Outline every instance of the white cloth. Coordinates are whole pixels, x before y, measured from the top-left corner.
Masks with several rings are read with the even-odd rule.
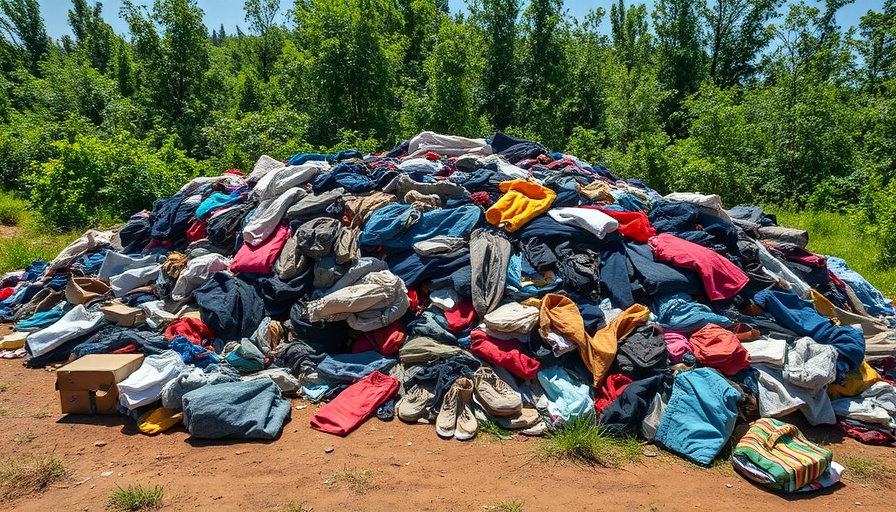
[[[527,180],[531,178],[530,173],[527,171],[517,166],[510,163],[500,155],[491,155],[480,159],[480,165],[484,166],[490,163],[495,163],[499,172],[516,179],[520,179]],[[542,181],[537,179],[531,179],[534,183],[542,184]]]
[[[43,329],[28,335],[26,342],[32,356],[36,357],[47,353],[66,342],[97,329],[104,318],[101,311],[89,312],[81,305],[77,305],[54,323]]]
[[[80,237],[70,244],[64,249],[50,262],[49,266],[44,275],[49,276],[55,273],[57,269],[66,267],[86,252],[97,248],[110,246],[115,236],[115,232],[109,231],[88,230]]]
[[[171,291],[171,298],[175,301],[180,301],[189,298],[193,293],[197,289],[205,283],[211,275],[218,271],[223,271],[229,268],[231,260],[223,255],[215,253],[211,253],[190,259],[179,275],[177,280]]]
[[[477,154],[485,156],[491,154],[491,146],[483,139],[471,139],[453,135],[448,135],[438,134],[431,131],[424,131],[412,138],[409,142],[408,154],[414,156],[419,155],[431,151],[443,156],[459,156],[469,154]]]
[[[284,166],[283,162],[275,159],[267,155],[262,155],[255,164],[252,171],[248,177],[248,181],[257,183],[269,172]]]
[[[585,230],[595,235],[598,239],[602,239],[608,234],[618,229],[618,221],[606,214],[598,210],[594,209],[569,207],[550,209],[547,214],[553,219],[559,223],[572,225]]]
[[[160,398],[164,386],[179,375],[190,370],[189,366],[185,364],[177,353],[169,349],[157,355],[149,355],[145,357],[141,367],[117,385],[120,394],[119,403],[129,410],[151,403]]]
[[[127,270],[152,266],[158,263],[158,256],[154,255],[138,256],[132,256],[113,251],[108,251],[104,258],[98,274],[97,278],[103,281],[109,282],[111,278],[118,275]]]
[[[110,279],[110,286],[115,297],[119,298],[124,296],[132,290],[153,283],[158,279],[161,268],[161,265],[157,264],[144,267],[130,269],[115,276]]]
[[[731,218],[722,206],[721,199],[718,194],[703,194],[696,192],[689,193],[685,192],[676,192],[664,196],[665,199],[696,204],[709,210],[717,216],[727,220],[730,222]]]
[[[157,280],[161,266],[156,255],[138,256],[132,256],[112,251],[108,251],[99,272],[98,279],[109,282],[115,297],[122,297],[132,290],[151,283]]]
[[[863,422],[885,425],[890,428],[896,428],[896,389],[886,382],[881,381],[874,384],[856,397],[843,398],[833,401],[833,408],[836,415]]]
[[[305,196],[307,192],[297,187],[293,187],[276,197],[262,201],[246,224],[242,232],[245,243],[254,246],[261,244],[276,230],[288,208]]]
[[[791,289],[801,297],[811,301],[811,293],[809,285],[802,280],[792,271],[770,253],[762,243],[754,240],[753,242],[758,251],[759,258],[763,271],[772,278],[783,282],[790,285]]]
[[[442,167],[442,163],[437,161],[436,162],[423,158],[409,158],[399,163],[397,167],[398,169],[407,174],[420,173],[430,175],[438,173]]]
[[[540,311],[538,307],[524,305],[517,302],[513,302],[504,304],[486,314],[483,320],[487,327],[496,331],[513,334],[527,334],[535,327],[539,320],[540,315]]]
[[[429,295],[429,299],[432,301],[433,305],[443,310],[450,310],[454,308],[460,299],[460,298],[456,291],[452,288],[442,288],[440,289],[432,290]]]
[[[759,371],[759,403],[760,415],[764,417],[779,417],[799,409],[811,425],[836,423],[836,417],[829,397],[824,389],[814,392],[799,388],[785,381],[780,370],[759,364],[754,364],[753,368]]]
[[[271,170],[260,179],[253,189],[253,194],[261,201],[276,198],[291,188],[303,186],[314,178],[321,172],[330,168],[330,164],[325,161],[311,161],[300,165],[283,167]]]
[[[771,367],[780,368],[784,365],[787,347],[786,341],[765,337],[760,337],[759,339],[749,342],[742,342],[742,346],[749,352],[751,363],[763,363]]]
[[[195,178],[183,186],[178,193],[187,194],[191,194],[204,185],[219,183],[228,189],[234,189],[242,187],[246,185],[246,180],[240,176],[229,173],[211,177],[203,176]]]
[[[803,337],[795,341],[792,346],[788,347],[786,361],[783,367],[782,374],[784,380],[796,386],[807,390],[811,392],[821,390],[828,384],[834,381],[836,377],[836,369],[837,351],[833,346],[820,344],[809,337]]]

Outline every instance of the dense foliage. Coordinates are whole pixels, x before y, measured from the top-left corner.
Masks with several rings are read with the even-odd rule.
[[[782,0],[656,0],[653,11],[621,0],[578,21],[568,16],[561,0],[468,0],[467,14],[449,14],[446,0],[298,0],[282,7],[279,0],[246,0],[244,31],[227,34],[222,26],[211,31],[202,23],[203,13],[192,0],[155,0],[148,9],[126,0],[120,13],[105,13],[100,3],[72,0],[68,15],[73,37],[49,39],[36,0],[5,0],[0,7],[0,187],[29,196],[35,207],[56,225],[72,227],[119,218],[174,190],[188,176],[250,166],[261,152],[281,159],[300,151],[353,147],[363,150],[382,149],[426,129],[477,137],[504,130],[606,165],[622,176],[642,178],[661,191],[686,190],[721,193],[726,204],[749,203],[852,212],[883,245],[881,264],[896,264],[896,3],[885,0],[881,12],[868,11],[858,26],[844,30],[835,23],[835,12],[849,1],[789,2]],[[103,19],[110,15],[122,15],[130,29],[123,39]],[[609,34],[599,29],[607,18]]]

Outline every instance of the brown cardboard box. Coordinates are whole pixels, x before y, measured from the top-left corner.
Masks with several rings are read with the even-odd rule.
[[[145,321],[145,314],[143,310],[139,308],[133,308],[121,303],[114,303],[100,307],[100,309],[103,313],[106,321],[127,327],[132,327]]]
[[[119,400],[117,384],[139,368],[142,364],[144,355],[140,354],[90,354],[82,357],[57,369],[57,385],[60,395],[62,413],[83,414],[113,414],[117,412]]]

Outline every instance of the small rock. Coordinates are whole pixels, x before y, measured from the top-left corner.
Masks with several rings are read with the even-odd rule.
[[[642,452],[643,455],[647,457],[654,457],[658,456],[658,452],[654,450],[650,449],[644,449]]]
[[[294,433],[297,433],[298,431],[298,429],[294,429]]]
[[[732,488],[734,486],[731,484],[726,484],[727,489],[728,488]]]
[[[107,445],[107,442],[105,441],[96,441],[94,444],[95,447],[102,447]]]
[[[307,408],[309,406],[305,405],[299,405],[295,407],[298,410],[302,410]]]
[[[859,501],[856,501],[854,504],[858,506],[862,505],[863,504]]]
[[[412,444],[412,442],[409,442],[408,441],[407,446],[411,446]]]
[[[123,477],[124,475],[124,474],[120,472],[116,475],[119,477]]]
[[[234,451],[235,455],[240,455],[244,452],[240,451],[235,451],[235,453]]]
[[[326,447],[324,450],[325,453],[331,453],[336,449],[333,447]]]
[[[113,471],[105,471],[99,474],[100,477],[108,477],[112,475],[113,473]]]
[[[394,436],[388,436],[387,438],[391,440],[392,439],[394,439]]]

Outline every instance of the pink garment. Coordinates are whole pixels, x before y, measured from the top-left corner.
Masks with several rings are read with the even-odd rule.
[[[340,393],[337,397],[317,411],[310,421],[311,427],[320,431],[341,436],[347,435],[359,426],[376,411],[378,407],[390,399],[397,393],[399,386],[399,380],[376,371],[358,381]]]
[[[651,238],[648,243],[654,254],[656,261],[665,262],[677,267],[695,271],[700,275],[707,295],[710,300],[726,300],[732,298],[748,283],[749,279],[744,272],[730,261],[710,249],[682,239],[668,233],[664,233]]]
[[[687,337],[681,333],[670,331],[664,331],[664,339],[667,345],[670,361],[673,363],[679,363],[685,353],[693,353],[693,349]]]
[[[285,224],[281,224],[276,231],[263,242],[255,247],[244,243],[237,252],[231,263],[230,268],[232,272],[239,272],[265,274],[270,273],[273,265],[290,235],[289,227]]]

